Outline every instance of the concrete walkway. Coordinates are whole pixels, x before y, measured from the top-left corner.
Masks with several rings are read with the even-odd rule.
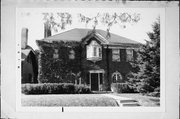
[[[115,99],[119,106],[122,107],[127,107],[138,106],[142,106],[138,103],[139,102],[134,99],[124,97],[118,96],[111,94],[101,94],[101,95],[109,97]]]

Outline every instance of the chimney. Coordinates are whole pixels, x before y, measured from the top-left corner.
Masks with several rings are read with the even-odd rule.
[[[26,48],[28,40],[28,29],[26,28],[22,28],[21,35],[21,48],[24,49]]]
[[[111,35],[109,31],[111,29],[107,29],[107,31],[106,38],[109,39],[110,39]]]
[[[46,22],[45,24],[44,22],[44,38],[51,36],[51,29],[50,25]]]

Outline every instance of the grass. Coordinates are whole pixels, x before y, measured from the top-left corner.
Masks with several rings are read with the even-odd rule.
[[[155,107],[160,106],[160,99],[157,97],[145,96],[138,93],[128,94],[130,93],[126,94],[128,93],[120,94],[113,93],[113,95],[124,97],[126,97],[134,99],[138,101],[141,106],[151,107],[151,106]]]
[[[113,99],[102,95],[96,94],[60,94],[56,95],[22,95],[22,106],[118,106],[117,102]]]

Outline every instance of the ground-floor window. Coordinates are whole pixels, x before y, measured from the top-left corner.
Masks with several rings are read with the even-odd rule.
[[[122,75],[117,71],[113,73],[112,76],[112,82],[114,83],[118,83],[122,82]]]

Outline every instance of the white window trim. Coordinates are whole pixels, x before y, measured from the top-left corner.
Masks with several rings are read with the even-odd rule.
[[[115,79],[117,83],[118,80],[118,74],[120,76],[120,80],[122,80],[122,76],[121,73],[120,73],[117,71],[113,73],[112,76],[112,83],[114,83],[116,82],[113,82],[113,78],[115,74]]]
[[[86,46],[86,53],[87,53],[86,57],[87,59],[92,58],[102,58],[102,48],[97,42],[93,40],[93,42],[92,40],[90,44]],[[96,55],[95,57],[95,53],[94,49],[96,49]],[[100,52],[101,50],[101,54]]]

